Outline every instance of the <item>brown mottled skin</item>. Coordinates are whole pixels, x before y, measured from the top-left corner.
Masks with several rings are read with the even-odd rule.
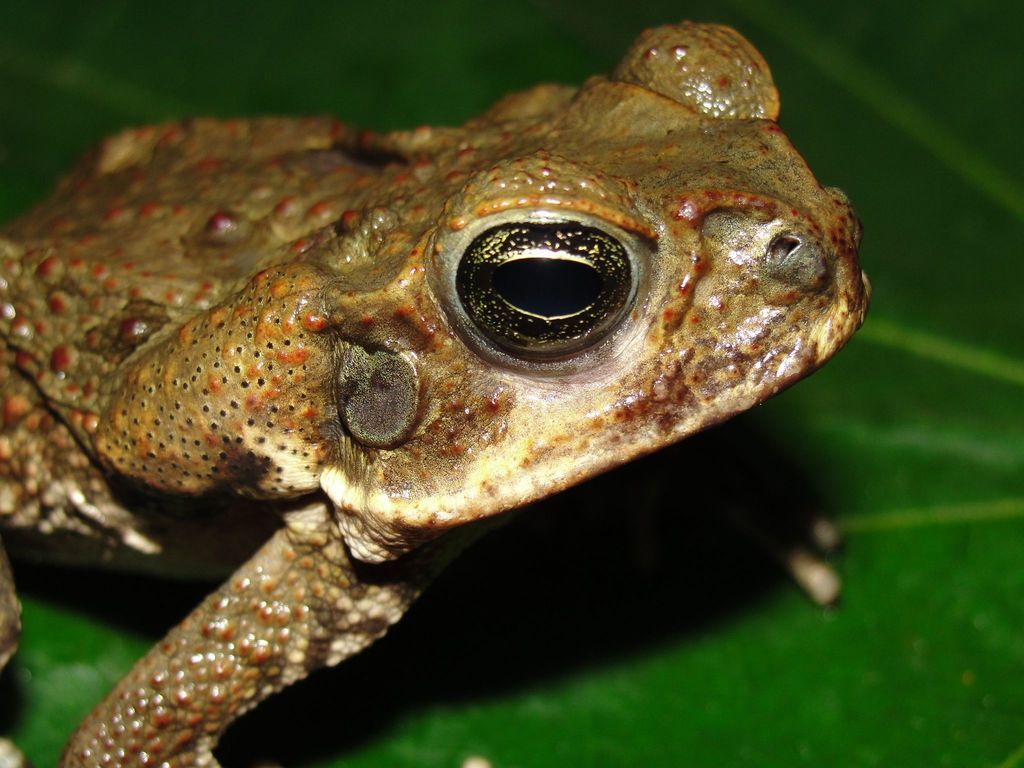
[[[761,56],[733,30],[685,23],[644,32],[611,76],[590,78],[580,89],[545,85],[508,97],[463,126],[374,135],[354,132],[332,119],[195,120],[128,131],[104,141],[37,209],[0,231],[0,374],[4,406],[0,448],[0,521],[8,546],[23,556],[169,573],[231,573],[223,585],[144,657],[82,724],[66,748],[62,765],[216,765],[211,750],[234,717],[316,668],[337,663],[384,634],[453,551],[481,526],[461,526],[524,505],[747,409],[814,370],[844,344],[863,320],[868,294],[856,257],[860,227],[842,192],[820,186],[777,126],[778,97]],[[629,304],[608,332],[560,356],[525,357],[497,346],[460,311],[451,276],[470,238],[491,225],[528,220],[585,223],[627,244],[637,281]],[[18,614],[10,577],[0,558],[0,658],[14,646]]]

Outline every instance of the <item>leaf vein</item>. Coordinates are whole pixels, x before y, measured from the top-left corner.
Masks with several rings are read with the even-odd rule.
[[[1024,519],[1024,498],[1006,498],[994,500],[928,507],[918,507],[885,511],[875,514],[860,514],[842,518],[842,529],[849,534],[871,533],[939,526],[994,522]]]
[[[1003,355],[993,351],[970,346],[929,333],[907,328],[896,322],[882,318],[872,317],[858,334],[857,338],[877,344],[898,349],[928,360],[1018,386],[1024,386],[1024,362]]]
[[[1021,745],[996,766],[996,768],[1015,768],[1024,762],[1024,742]]]
[[[13,76],[52,90],[69,92],[106,109],[132,119],[153,119],[159,116],[167,117],[193,114],[199,111],[193,105],[116,78],[105,72],[92,68],[85,61],[69,58],[53,58],[40,56],[4,37],[0,37],[0,69]]]

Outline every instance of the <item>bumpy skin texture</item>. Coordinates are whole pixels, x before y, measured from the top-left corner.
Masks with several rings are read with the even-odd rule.
[[[214,765],[211,748],[234,717],[315,668],[340,662],[384,632],[480,521],[552,493],[744,410],[806,375],[836,352],[862,322],[868,290],[856,260],[860,227],[842,192],[821,187],[775,123],[779,102],[764,60],[733,30],[685,23],[645,32],[610,78],[594,77],[579,90],[548,85],[508,97],[465,126],[376,135],[357,133],[330,119],[197,120],[128,131],[105,141],[41,206],[0,232],[0,373],[4,407],[0,449],[0,521],[8,544],[24,556],[172,573],[234,573],[140,663],[85,720],[65,752],[64,765]],[[521,221],[593,226],[626,244],[635,281],[626,307],[608,332],[560,356],[522,356],[494,344],[460,308],[454,277],[460,255],[483,229]],[[8,575],[0,571],[0,633],[13,634],[16,616]]]

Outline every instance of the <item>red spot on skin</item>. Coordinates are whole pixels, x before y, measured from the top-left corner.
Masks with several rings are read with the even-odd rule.
[[[109,292],[113,292],[119,287],[120,283],[115,277],[109,277],[104,280],[102,285],[104,289]]]
[[[151,721],[156,728],[164,728],[172,724],[175,719],[170,709],[163,707],[156,707],[151,716]]]
[[[671,322],[676,316],[677,312],[673,308],[669,308],[663,311],[663,320],[667,323]]]
[[[279,350],[275,358],[280,362],[290,364],[300,364],[308,359],[310,353],[304,348],[298,348],[290,350]]]
[[[286,279],[277,279],[269,287],[270,294],[275,298],[281,298],[288,295],[291,289],[291,283]],[[244,313],[248,314],[248,309],[246,309]]]
[[[58,315],[64,313],[67,309],[67,305],[65,295],[58,293],[53,293],[48,300],[48,306],[51,312]]]
[[[307,218],[321,218],[330,214],[332,207],[331,201],[320,201],[311,206],[307,211]]]
[[[698,314],[694,314],[690,316],[689,321],[693,324],[698,324],[701,322],[701,318]]]
[[[265,269],[256,274],[253,279],[253,283],[257,286],[263,285],[269,280],[273,273],[273,269]]]
[[[293,215],[295,212],[297,207],[295,198],[291,196],[285,196],[278,201],[274,207],[273,211],[276,216],[286,216]]]
[[[82,423],[82,427],[88,434],[93,434],[97,431],[99,424],[99,418],[96,414],[90,413],[83,414]]]
[[[8,427],[12,426],[28,413],[31,409],[31,403],[27,398],[21,395],[12,395],[5,398],[3,407],[4,425]]]
[[[328,133],[331,138],[337,138],[347,133],[348,129],[345,123],[338,121],[334,121],[332,124]]]
[[[176,125],[171,125],[166,127],[157,140],[161,144],[169,143],[175,141],[180,137],[182,132],[180,127]],[[148,126],[140,129],[135,133],[138,138],[143,139],[152,132],[152,127]]]
[[[458,151],[457,156],[460,159],[470,157],[476,152],[475,147],[469,146]]]
[[[264,641],[259,641],[251,656],[251,660],[255,663],[260,664],[265,662],[272,657],[272,653],[269,644]],[[200,715],[200,720],[202,719],[202,715]]]
[[[727,88],[730,83],[729,77],[723,75],[719,78],[717,83],[720,88]]]
[[[301,254],[308,250],[312,245],[311,241],[304,238],[300,238],[292,243],[291,250],[295,255]]]
[[[317,416],[318,412],[314,407],[310,406],[303,412],[302,417],[307,421],[313,421]]]
[[[464,172],[457,170],[453,170],[445,176],[446,181],[451,182],[456,182],[465,176]]]
[[[321,315],[313,313],[309,313],[303,317],[303,326],[308,330],[315,332],[319,332],[325,329],[328,323],[327,318]]]
[[[56,373],[65,373],[70,368],[72,361],[72,354],[70,349],[64,345],[60,345],[53,350],[50,359],[50,369]]]
[[[205,229],[208,234],[216,236],[221,236],[232,233],[238,225],[236,218],[229,213],[222,211],[218,211],[211,216],[207,221],[205,225]]]
[[[90,270],[91,276],[98,279],[105,278],[109,273],[107,266],[101,263],[95,263]]]
[[[404,319],[410,316],[414,313],[415,309],[411,304],[406,304],[395,309],[394,316],[399,319]]]
[[[159,204],[152,202],[147,202],[140,207],[138,211],[139,218],[148,218],[155,214],[160,208]]]
[[[51,225],[54,230],[61,233],[67,232],[73,224],[72,220],[66,216],[57,216],[52,219]]]
[[[198,162],[196,166],[198,170],[205,172],[211,172],[219,169],[222,163],[220,159],[209,157]]]
[[[360,217],[359,211],[349,209],[343,212],[340,218],[342,225],[347,229],[352,229]]]
[[[115,222],[123,219],[127,217],[130,212],[126,209],[115,205],[107,210],[104,215],[104,220],[108,222]]]
[[[41,261],[36,268],[36,275],[41,278],[47,278],[53,276],[57,271],[61,262],[56,256],[49,256]]]
[[[120,323],[118,331],[118,337],[121,342],[127,346],[135,346],[145,337],[148,332],[148,325],[144,320],[137,318],[127,318]]]

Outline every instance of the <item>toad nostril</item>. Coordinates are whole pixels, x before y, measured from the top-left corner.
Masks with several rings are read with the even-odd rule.
[[[790,232],[785,232],[774,237],[766,247],[763,266],[765,276],[788,285],[811,291],[821,290],[827,283],[830,269],[826,255],[820,244],[813,238]]]
[[[772,240],[767,249],[767,256],[769,260],[778,264],[782,263],[803,244],[800,238],[791,234],[784,234],[778,236]]]

